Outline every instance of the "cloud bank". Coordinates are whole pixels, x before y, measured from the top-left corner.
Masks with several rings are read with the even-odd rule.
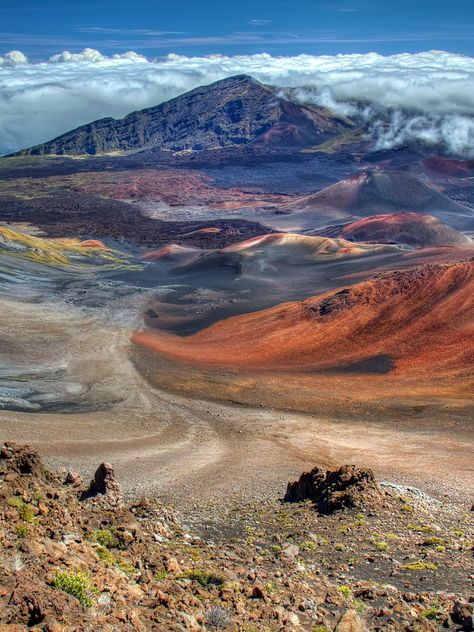
[[[134,52],[106,56],[92,48],[78,53],[63,52],[42,63],[32,63],[19,51],[12,51],[0,57],[0,155],[48,140],[84,123],[107,116],[121,117],[131,111],[158,104],[195,87],[240,73],[250,74],[262,82],[291,89],[298,100],[325,105],[337,111],[366,120],[379,148],[388,148],[416,139],[434,143],[444,142],[452,153],[474,157],[474,58],[440,51],[382,56],[374,53],[359,55],[273,57],[268,55],[186,57],[172,54],[160,59],[148,59]]]

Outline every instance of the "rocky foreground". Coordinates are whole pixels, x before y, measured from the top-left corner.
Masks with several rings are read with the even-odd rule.
[[[0,451],[0,631],[43,630],[48,632],[138,630],[223,630],[240,631],[307,630],[314,632],[472,630],[474,600],[473,549],[473,514],[468,503],[464,509],[436,501],[414,490],[376,483],[371,471],[348,466],[329,473],[317,467],[289,485],[284,500],[234,508],[185,530],[173,511],[148,498],[126,506],[112,467],[101,463],[89,485],[73,472],[48,470],[35,452],[25,446],[6,443]]]

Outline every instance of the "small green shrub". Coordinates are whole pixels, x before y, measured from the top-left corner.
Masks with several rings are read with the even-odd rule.
[[[314,541],[310,540],[306,540],[302,542],[301,541],[300,548],[301,550],[308,551],[314,550],[317,548],[317,544]]]
[[[408,524],[407,525],[407,529],[417,532],[424,533],[435,533],[436,531],[434,528],[428,525],[422,525],[410,523]]]
[[[32,497],[35,502],[40,502],[44,499],[44,495],[43,494],[39,489],[35,489],[32,494]]]
[[[193,569],[188,571],[182,575],[183,578],[190,579],[198,582],[201,586],[205,587],[214,585],[215,586],[222,586],[225,582],[225,578],[219,575],[200,569]]]
[[[96,550],[96,553],[100,560],[104,562],[107,566],[113,566],[130,576],[134,575],[136,571],[134,566],[122,560],[118,557],[112,554],[110,550],[103,546],[99,546]]]
[[[344,597],[348,599],[349,598],[352,596],[352,592],[350,588],[349,587],[345,585],[342,585],[337,588],[337,591],[341,593]]]
[[[154,576],[154,580],[157,581],[165,581],[169,573],[164,569],[161,570],[156,572]]]
[[[88,539],[98,543],[103,547],[110,548],[119,548],[120,543],[113,530],[109,529],[99,529],[92,532],[86,536]]]
[[[15,531],[16,535],[20,538],[26,538],[29,534],[29,529],[27,525],[19,523],[15,525]]]
[[[276,590],[276,584],[274,580],[270,580],[264,584],[265,588],[268,593],[274,593]]]
[[[80,602],[82,606],[87,608],[92,606],[93,600],[93,596],[96,592],[90,581],[88,575],[80,571],[64,571],[57,573],[53,581],[54,588],[61,590],[74,597]]]
[[[25,504],[24,499],[20,496],[12,496],[14,497],[10,497],[7,501],[7,505],[10,507],[16,508],[17,509]]]
[[[379,552],[387,551],[389,547],[388,543],[384,541],[379,541],[375,543],[375,547]]]
[[[131,577],[132,576],[137,572],[136,568],[131,564],[122,560],[118,559],[117,559],[115,564],[117,568],[127,575]]]
[[[438,607],[432,607],[422,612],[421,615],[424,618],[431,620],[437,620],[440,618],[441,612]]]
[[[113,555],[108,549],[103,546],[99,546],[96,550],[96,553],[100,560],[104,562],[106,564],[110,566],[112,566],[116,564],[116,559]]]
[[[8,499],[7,504],[10,507],[15,508],[18,512],[20,518],[26,522],[31,523],[35,523],[35,511],[33,507],[25,502],[21,496],[15,496]]]
[[[345,550],[345,545],[342,543],[336,543],[334,548],[335,548],[336,551],[341,552]]]
[[[428,562],[418,561],[416,562],[411,562],[404,565],[403,568],[408,570],[415,571],[431,570],[435,571],[438,568],[436,564]]]
[[[353,600],[352,604],[355,610],[359,613],[363,613],[368,607],[363,601],[355,599],[356,600]]]

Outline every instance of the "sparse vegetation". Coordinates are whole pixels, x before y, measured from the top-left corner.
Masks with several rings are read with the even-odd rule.
[[[427,538],[422,542],[422,546],[444,545],[444,541],[443,539],[436,536],[432,536],[432,537]]]
[[[115,548],[119,547],[120,542],[116,536],[114,530],[105,528],[106,529],[100,529],[90,532],[86,537],[90,540],[95,542],[108,549],[111,548]]]
[[[15,525],[15,531],[16,535],[20,538],[25,538],[29,535],[29,530],[28,525],[19,523]]]
[[[383,552],[388,550],[389,546],[387,542],[383,541],[377,541],[375,544],[375,549],[376,547],[377,551]]]
[[[102,561],[106,564],[111,566],[115,565],[116,561],[116,560],[112,553],[106,548],[102,546],[98,546],[96,550],[97,555],[101,561]]]
[[[197,581],[201,586],[206,587],[214,585],[215,586],[222,586],[225,582],[225,578],[219,574],[213,573],[203,569],[192,569],[183,574],[181,577],[195,581]]]
[[[439,620],[440,616],[442,613],[438,607],[432,607],[423,611],[421,614],[422,617],[431,620]]]
[[[89,576],[83,572],[79,571],[64,571],[57,573],[53,581],[54,588],[61,590],[78,599],[82,606],[88,608],[92,606],[93,602],[93,596],[96,591],[91,583]]]
[[[410,523],[408,524],[407,525],[407,529],[413,531],[421,533],[435,533],[436,531],[434,528],[429,525],[423,525],[411,523]]]
[[[364,602],[360,600],[354,599],[352,603],[353,606],[355,610],[359,613],[363,613],[368,607]]]
[[[7,502],[8,506],[14,508],[18,511],[19,517],[26,522],[30,523],[34,523],[36,514],[34,508],[29,504],[25,502],[21,496],[12,496]]]
[[[429,562],[419,561],[414,562],[410,562],[402,566],[405,570],[417,571],[430,570],[434,571],[438,568],[436,564]]]
[[[3,549],[4,573],[11,585],[17,585],[34,597],[36,590],[47,613],[63,626],[64,618],[57,614],[58,606],[77,618],[77,625],[94,624],[91,614],[118,628],[130,613],[143,623],[143,629],[168,629],[170,619],[183,627],[198,626],[211,630],[271,631],[277,626],[324,632],[334,629],[344,612],[360,613],[366,627],[402,631],[442,624],[452,611],[457,594],[466,602],[462,586],[472,558],[466,547],[473,542],[468,524],[440,506],[435,517],[425,508],[414,503],[413,532],[405,530],[407,521],[397,513],[402,502],[388,498],[387,503],[367,517],[368,526],[352,527],[351,511],[315,519],[313,506],[288,510],[288,527],[275,522],[275,504],[271,501],[238,509],[228,532],[216,533],[214,523],[208,524],[212,542],[197,537],[180,524],[173,510],[152,499],[115,510],[100,497],[98,505],[78,500],[77,490],[54,479],[46,483],[38,476],[46,507],[36,507],[31,499],[36,479],[29,475],[4,485],[4,500],[0,504],[4,540],[9,544]],[[33,527],[18,516],[24,505],[30,505],[40,518]],[[18,621],[23,615],[22,602],[6,605],[10,620]],[[460,523],[467,535],[456,539],[452,532]],[[252,551],[245,543],[246,536],[260,539]],[[291,545],[287,555],[272,555]],[[20,622],[27,626],[29,613]],[[384,583],[392,570],[389,587]],[[388,549],[391,555],[374,552]],[[344,535],[339,528],[350,527]],[[345,552],[335,554],[335,546]],[[235,539],[230,543],[228,533]]]
[[[207,611],[206,616],[206,623],[209,628],[214,629],[224,629],[230,626],[232,620],[230,611],[220,606],[216,606]]]
[[[265,584],[265,588],[268,593],[274,593],[276,590],[276,584],[274,580],[270,580]]]
[[[300,543],[300,549],[304,551],[308,551],[315,550],[317,547],[317,543],[312,540],[306,540]]]
[[[341,593],[344,597],[348,599],[352,596],[352,592],[350,588],[349,587],[345,585],[342,585],[337,588],[337,591]]]

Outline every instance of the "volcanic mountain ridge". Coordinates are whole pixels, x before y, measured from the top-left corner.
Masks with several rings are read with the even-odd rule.
[[[264,85],[246,75],[238,75],[193,90],[162,104],[132,113],[122,119],[104,118],[80,127],[46,143],[20,151],[16,155],[72,155],[97,154],[111,152],[148,150],[193,151],[239,146],[251,143],[287,147],[306,147],[320,144],[355,127],[349,119],[334,114],[322,107],[301,105],[279,97],[275,89]]]

